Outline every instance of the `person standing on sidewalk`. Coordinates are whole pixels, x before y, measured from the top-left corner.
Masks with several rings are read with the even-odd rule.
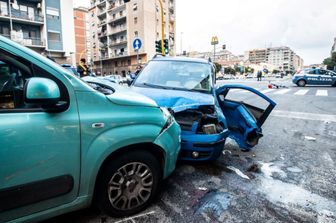
[[[257,81],[261,81],[262,77],[262,72],[259,70],[257,73]]]

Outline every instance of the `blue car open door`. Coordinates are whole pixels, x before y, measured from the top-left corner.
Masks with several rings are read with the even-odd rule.
[[[229,130],[230,130],[230,138],[234,139],[243,150],[248,150],[258,144],[259,139],[263,136],[261,127],[270,114],[273,109],[277,104],[268,97],[255,89],[247,86],[236,84],[232,84],[230,85],[225,85],[217,89],[216,92],[218,102],[226,118]]]

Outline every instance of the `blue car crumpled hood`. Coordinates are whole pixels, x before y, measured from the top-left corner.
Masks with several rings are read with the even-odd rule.
[[[132,89],[133,90],[146,96],[152,99],[161,107],[165,107],[170,108],[174,110],[174,112],[179,112],[188,109],[196,109],[202,105],[215,105],[215,99],[213,95],[204,93],[196,92],[191,92],[179,90],[172,90],[164,89],[166,90],[151,88],[141,87],[137,87],[133,86]]]

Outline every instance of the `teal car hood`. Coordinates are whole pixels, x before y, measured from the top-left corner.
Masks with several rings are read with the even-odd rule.
[[[141,106],[154,107],[158,107],[157,103],[153,100],[143,95],[130,90],[122,87],[116,87],[114,93],[106,96],[109,100],[116,104],[127,106]]]

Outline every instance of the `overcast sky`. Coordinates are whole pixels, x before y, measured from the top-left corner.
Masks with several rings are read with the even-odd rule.
[[[197,0],[176,0],[176,38],[177,52],[181,52],[181,44],[184,51],[212,51],[213,49],[210,44],[212,36],[217,35],[219,40],[219,46],[226,44],[228,50],[236,54],[243,54],[245,50],[274,46],[288,46],[294,50],[298,55],[302,57],[307,65],[314,63],[321,63],[323,59],[329,56],[333,40],[336,36],[336,0],[222,0],[209,0],[205,1]],[[88,6],[90,0],[74,0],[75,7],[82,5]]]

